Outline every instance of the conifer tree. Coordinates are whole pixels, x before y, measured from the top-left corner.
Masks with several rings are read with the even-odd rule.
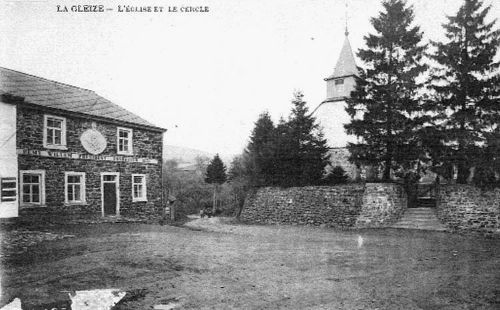
[[[366,66],[366,70],[361,69],[356,88],[347,101],[347,106],[346,110],[351,117],[351,122],[345,126],[347,132],[360,138],[359,143],[352,143],[348,145],[351,155],[351,161],[358,163],[383,167],[383,180],[390,180],[391,172],[399,168],[412,169],[421,157],[419,144],[418,132],[421,128],[424,120],[421,114],[421,103],[418,93],[422,86],[415,80],[428,68],[422,62],[426,45],[422,44],[422,33],[418,26],[413,25],[414,17],[413,8],[409,6],[402,0],[387,0],[382,2],[383,8],[377,17],[370,19],[376,33],[364,37],[367,48],[359,50],[358,56]]]
[[[349,179],[349,178],[344,169],[340,166],[337,166],[333,167],[330,173],[325,177],[324,182],[324,183],[328,185],[335,184],[340,184],[347,183]]]
[[[224,164],[220,158],[218,154],[216,154],[207,167],[206,172],[205,182],[214,185],[213,200],[213,209],[215,213],[216,208],[217,198],[217,193],[220,185],[226,181],[227,177],[226,172],[226,168]]]
[[[499,63],[494,60],[500,44],[500,29],[494,29],[496,20],[487,23],[487,16],[492,6],[483,7],[482,0],[465,0],[455,16],[448,16],[448,22],[443,25],[446,38],[445,42],[431,42],[436,50],[432,57],[437,63],[437,67],[431,78],[431,87],[435,92],[434,105],[429,106],[429,111],[434,117],[434,122],[442,137],[439,147],[443,150],[433,156],[434,163],[443,171],[447,171],[450,178],[451,166],[455,166],[458,172],[457,183],[467,183],[470,167],[487,163],[484,156],[495,153],[484,150],[489,140],[494,142],[495,130],[500,122],[499,114],[500,104],[500,79],[498,71]]]
[[[277,179],[277,184],[281,186],[301,186],[319,184],[323,176],[325,168],[328,163],[328,147],[314,116],[309,113],[306,103],[303,99],[304,95],[300,92],[296,92],[292,101],[293,106],[290,117],[287,121],[281,120],[276,129],[275,156],[275,168]]]
[[[287,120],[282,118],[276,127],[267,112],[260,115],[251,134],[249,143],[242,158],[244,168],[239,170],[247,175],[250,187],[271,186],[299,186],[319,184],[322,179],[325,168],[328,163],[328,148],[316,120],[309,112],[301,92],[296,92],[292,101],[292,109],[291,114]]]
[[[268,186],[274,184],[275,172],[274,156],[275,134],[275,126],[270,116],[267,112],[263,112],[259,117],[255,124],[255,126],[250,137],[250,140],[246,149],[244,158],[245,170],[248,176],[250,186]]]

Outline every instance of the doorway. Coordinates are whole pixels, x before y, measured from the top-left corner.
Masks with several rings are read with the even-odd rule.
[[[102,216],[119,216],[119,207],[120,203],[119,194],[119,173],[101,173],[101,190],[102,212]]]

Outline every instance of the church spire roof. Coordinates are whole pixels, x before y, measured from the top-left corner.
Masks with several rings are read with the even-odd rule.
[[[348,76],[358,75],[358,72],[350,43],[348,37],[348,30],[346,26],[345,38],[342,49],[334,70],[334,73],[325,80],[328,80]]]

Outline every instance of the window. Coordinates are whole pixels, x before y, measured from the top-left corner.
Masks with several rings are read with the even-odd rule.
[[[65,203],[70,204],[84,204],[86,199],[85,192],[85,173],[81,172],[65,172]]]
[[[335,85],[338,93],[340,93],[340,94],[344,92],[344,79],[337,79],[339,80],[335,80]]]
[[[115,182],[116,180],[116,175],[111,175],[107,174],[103,176],[103,181],[108,182]]]
[[[62,117],[53,116],[49,115],[44,115],[44,147],[49,148],[62,149],[66,149],[66,119]]]
[[[45,178],[45,172],[42,170],[28,170],[26,171],[21,171],[20,174],[21,175],[20,180],[21,184],[20,187],[22,192],[21,195],[21,205],[27,206],[32,205],[43,205],[45,202],[45,190],[44,186]]]
[[[17,197],[17,185],[16,178],[3,178],[0,180],[0,184],[1,200],[3,202],[16,201]]]
[[[119,127],[117,130],[117,152],[118,154],[127,155],[131,155],[132,153],[132,129],[122,128]]]
[[[146,176],[141,174],[133,174],[132,177],[132,200],[135,201],[145,201],[147,200],[146,189]]]

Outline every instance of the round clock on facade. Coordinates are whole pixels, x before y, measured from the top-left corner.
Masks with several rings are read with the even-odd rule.
[[[90,154],[97,155],[103,152],[106,147],[107,143],[105,137],[98,131],[94,129],[89,129],[84,132],[83,133],[80,138],[82,145],[86,151],[88,151]]]

